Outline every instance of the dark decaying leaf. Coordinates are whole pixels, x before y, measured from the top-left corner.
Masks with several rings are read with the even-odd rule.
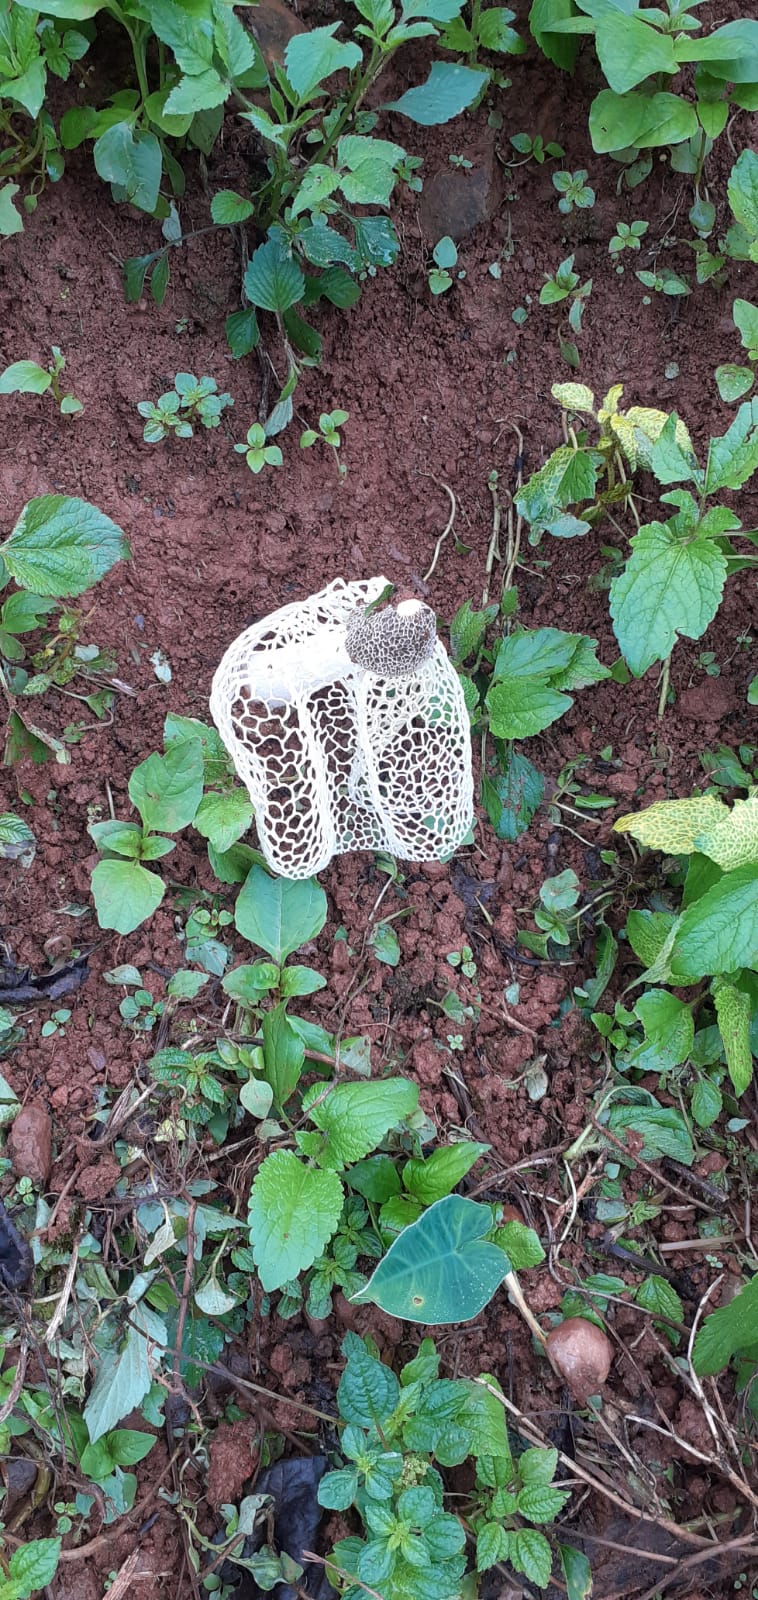
[[[0,1283],[8,1290],[17,1291],[23,1288],[31,1278],[33,1273],[33,1257],[28,1243],[19,1232],[0,1200]]]
[[[25,1004],[37,1001],[56,1001],[77,991],[88,978],[88,955],[83,955],[55,969],[36,974],[29,968],[16,966],[6,947],[0,946],[0,1003],[4,1005]]]
[[[307,1595],[309,1600],[334,1600],[334,1593],[322,1567],[303,1562],[303,1552],[315,1550],[320,1521],[324,1513],[317,1499],[318,1486],[328,1467],[325,1455],[284,1458],[266,1469],[256,1481],[255,1493],[271,1495],[274,1503],[274,1546],[303,1565],[304,1571],[297,1590],[288,1584],[278,1584],[275,1591],[277,1600],[298,1600],[298,1594]],[[225,1562],[220,1574],[222,1581],[232,1583],[239,1579],[233,1591],[234,1600],[263,1600],[263,1594],[252,1574]],[[245,1542],[243,1555],[249,1559],[264,1541],[265,1522],[259,1533]]]

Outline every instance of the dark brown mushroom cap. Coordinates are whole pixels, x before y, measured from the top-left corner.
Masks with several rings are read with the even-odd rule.
[[[388,607],[379,612],[357,614],[349,623],[346,632],[346,648],[349,659],[356,665],[382,679],[411,675],[433,656],[436,639],[436,622],[434,612],[427,606],[420,603],[406,603],[408,609]]]

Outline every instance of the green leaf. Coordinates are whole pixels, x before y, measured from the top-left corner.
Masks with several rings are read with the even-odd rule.
[[[424,126],[435,126],[450,121],[471,105],[489,80],[489,73],[457,64],[434,61],[425,84],[406,91],[397,101],[388,103],[383,109],[395,111]]]
[[[495,1241],[507,1256],[513,1271],[525,1270],[538,1265],[545,1259],[545,1254],[535,1230],[518,1221],[513,1219],[496,1228]]]
[[[705,495],[712,495],[724,488],[739,489],[752,475],[758,467],[758,399],[741,405],[730,427],[724,437],[711,438],[704,489]]]
[[[235,925],[242,936],[260,947],[280,965],[300,946],[316,938],[326,923],[327,903],[324,892],[315,880],[290,880],[272,877],[255,864],[251,869],[236,902]]]
[[[753,1060],[751,1048],[751,1007],[749,994],[720,977],[713,985],[714,1000],[719,1032],[722,1040],[729,1073],[736,1095],[740,1096],[747,1088],[752,1080],[753,1072]]]
[[[216,850],[224,853],[250,829],[254,815],[254,809],[245,790],[237,788],[220,792],[210,791],[203,795],[194,817],[194,825],[201,836],[209,840]]]
[[[376,1204],[382,1205],[389,1199],[399,1193],[401,1185],[394,1159],[389,1154],[378,1154],[368,1159],[357,1163],[351,1167],[346,1179],[351,1189]]]
[[[278,236],[268,240],[256,249],[247,266],[244,282],[245,290],[251,302],[262,309],[277,312],[283,312],[298,303],[303,297],[305,286],[304,275]]]
[[[23,819],[12,813],[0,814],[0,859],[18,861],[22,867],[27,868],[32,864],[36,851],[36,840],[33,832]]]
[[[128,122],[122,121],[108,128],[94,143],[93,158],[99,177],[125,191],[125,198],[141,210],[151,214],[155,212],[158,203],[162,166],[161,144],[153,133],[139,131],[135,134]]]
[[[518,1571],[523,1572],[530,1581],[543,1588],[548,1587],[552,1566],[552,1551],[547,1539],[536,1529],[525,1528],[515,1530],[509,1534],[509,1562]]]
[[[476,612],[468,598],[459,609],[450,626],[450,636],[451,652],[454,662],[458,665],[476,654],[489,626],[497,617],[497,607],[493,605]]]
[[[410,1321],[431,1324],[469,1321],[489,1302],[508,1271],[508,1262],[502,1251],[484,1238],[492,1223],[490,1210],[458,1195],[449,1195],[437,1202],[399,1235],[375,1270],[367,1285],[352,1297],[356,1303],[374,1302],[387,1312]]]
[[[758,796],[752,795],[747,800],[735,802],[730,813],[724,807],[720,815],[714,814],[695,841],[697,850],[705,854],[726,871],[745,865],[758,863]]]
[[[693,1366],[699,1376],[711,1376],[724,1369],[735,1354],[744,1350],[754,1350],[758,1342],[758,1275],[755,1275],[727,1305],[719,1308],[706,1317],[696,1337],[693,1352]]]
[[[734,321],[740,333],[743,346],[751,352],[758,352],[758,307],[747,301],[739,298],[733,302],[732,312]]]
[[[608,14],[599,18],[595,32],[597,55],[611,89],[619,94],[623,94],[654,74],[663,73],[674,75],[678,68],[671,35],[657,31],[639,18],[614,8]]]
[[[256,313],[254,307],[246,307],[228,315],[225,324],[225,332],[230,351],[235,360],[240,359],[251,352],[258,345],[260,334]]]
[[[281,1110],[297,1086],[302,1072],[305,1056],[304,1044],[287,1017],[284,1002],[266,1012],[262,1025],[265,1068],[265,1077],[273,1092],[275,1108]]]
[[[20,192],[18,184],[7,182],[0,185],[0,237],[8,237],[23,231],[23,219],[15,207],[15,196]]]
[[[504,739],[522,739],[538,733],[550,725],[568,710],[573,703],[570,697],[554,690],[538,677],[520,676],[514,679],[494,684],[487,692],[486,703],[490,716],[490,728],[495,736]]]
[[[212,221],[218,225],[231,225],[240,223],[249,219],[254,214],[254,206],[251,201],[231,190],[221,190],[214,195],[211,201],[211,213]]]
[[[698,131],[698,120],[694,107],[677,95],[665,92],[648,95],[632,91],[621,95],[608,88],[597,95],[590,108],[589,125],[593,147],[597,153],[608,153],[633,147],[644,149],[677,144],[694,137]]]
[[[34,362],[22,360],[9,365],[0,375],[0,394],[28,393],[43,394],[49,389],[52,381],[51,374]]]
[[[407,1161],[403,1169],[403,1181],[406,1189],[425,1205],[430,1205],[452,1192],[480,1157],[491,1148],[487,1144],[463,1141],[438,1148],[427,1159],[413,1158]]]
[[[339,1414],[349,1425],[365,1428],[381,1427],[394,1412],[400,1396],[400,1386],[395,1373],[372,1355],[361,1338],[349,1332],[343,1342],[343,1351],[347,1358],[347,1364],[339,1384],[337,1395]]]
[[[166,1324],[147,1306],[141,1302],[129,1307],[129,1327],[117,1344],[94,1356],[95,1379],[83,1412],[91,1443],[95,1443],[118,1424],[122,1419],[139,1406],[150,1388],[153,1380],[153,1371],[167,1345]]]
[[[634,1298],[637,1304],[654,1313],[677,1323],[683,1323],[685,1319],[683,1306],[679,1296],[667,1280],[657,1275],[651,1275],[644,1280],[635,1291]],[[670,1333],[674,1330],[665,1330]]]
[[[703,795],[672,801],[659,801],[639,812],[624,815],[614,823],[614,831],[631,834],[644,847],[663,850],[672,855],[689,854],[696,851],[700,837],[709,834],[728,821],[730,814],[723,802],[713,795]]]
[[[478,1573],[488,1571],[499,1562],[507,1560],[509,1545],[509,1533],[499,1522],[486,1522],[478,1529],[476,1541],[476,1565]]]
[[[399,964],[401,956],[400,945],[396,931],[390,922],[385,921],[377,923],[371,933],[369,941],[377,960],[391,967],[395,967]]]
[[[375,1081],[335,1084],[323,1098],[323,1085],[317,1084],[303,1097],[303,1111],[315,1125],[327,1135],[327,1143],[318,1158],[322,1166],[339,1169],[361,1159],[375,1149],[388,1131],[414,1111],[418,1104],[418,1087],[402,1077]]]
[[[265,1158],[252,1185],[248,1218],[254,1257],[263,1288],[268,1294],[308,1268],[321,1253],[337,1227],[343,1204],[342,1184],[335,1172],[306,1167],[292,1151],[278,1150]]]
[[[147,830],[176,832],[193,822],[203,794],[203,754],[200,740],[186,740],[169,746],[165,756],[154,752],[134,769],[129,779],[128,790],[131,801],[138,811]]]
[[[183,76],[178,83],[171,91],[165,103],[165,113],[170,116],[183,116],[190,114],[194,117],[199,113],[212,111],[216,108],[222,108],[228,96],[228,85],[215,69],[209,68],[199,74]],[[201,143],[194,136],[193,124],[193,142]]]
[[[559,1544],[560,1561],[566,1586],[567,1600],[588,1600],[592,1593],[592,1572],[589,1560],[584,1553],[564,1544]]]
[[[8,1563],[9,1580],[5,1582],[0,1578],[0,1594],[7,1590],[7,1600],[27,1600],[51,1583],[58,1568],[61,1546],[61,1537],[32,1539],[13,1552]]]
[[[664,1108],[648,1102],[646,1096],[646,1102],[625,1105],[617,1104],[612,1107],[608,1116],[608,1128],[623,1142],[623,1135],[627,1129],[643,1137],[643,1145],[640,1153],[643,1159],[649,1161],[665,1157],[677,1160],[686,1166],[691,1166],[694,1160],[694,1150],[691,1139],[681,1113],[672,1108]]]
[[[497,837],[507,842],[514,842],[528,827],[544,796],[545,781],[543,776],[528,758],[516,750],[507,747],[501,758],[502,772],[482,779],[482,800]]]
[[[662,989],[650,988],[638,999],[633,1011],[643,1024],[645,1035],[644,1044],[635,1047],[631,1058],[636,1068],[642,1071],[666,1072],[686,1061],[691,1051],[694,1039],[694,1019],[689,1005]]]
[[[234,969],[223,978],[222,988],[226,994],[246,1006],[257,1006],[263,995],[278,985],[280,978],[280,969],[275,963],[258,961],[253,964],[240,966]]]
[[[19,586],[40,595],[60,598],[77,596],[105,575],[118,560],[129,558],[130,549],[121,529],[97,508],[85,501],[60,495],[47,495],[29,501],[23,510],[9,538],[0,548],[0,554],[10,574]]]
[[[669,523],[654,522],[643,526],[632,540],[632,553],[625,568],[611,583],[610,606],[616,638],[627,663],[635,677],[641,677],[655,661],[666,659],[680,635],[693,639],[700,638],[719,609],[727,570],[727,560],[714,541],[701,533],[687,539],[678,535]]]
[[[751,389],[754,381],[754,374],[751,368],[737,365],[733,363],[721,364],[715,371],[715,377],[720,397],[727,403],[731,403],[739,399]]]
[[[517,1494],[518,1512],[534,1523],[547,1523],[554,1520],[569,1498],[568,1493],[549,1486],[534,1485],[528,1484]]]
[[[728,197],[732,211],[738,223],[753,237],[758,237],[758,153],[750,148],[743,150],[738,160],[732,168],[728,184]]]
[[[99,925],[122,934],[130,933],[151,916],[161,903],[165,893],[165,884],[160,877],[133,860],[106,859],[98,863],[93,870],[91,884]]]
[[[691,1108],[693,1117],[698,1126],[702,1128],[708,1128],[716,1121],[721,1112],[723,1103],[721,1093],[717,1085],[707,1078],[699,1078],[692,1091]]]
[[[729,973],[754,966],[758,949],[758,866],[745,866],[727,874],[683,912],[678,922],[670,962],[672,977],[678,983],[689,983],[716,973]]]
[[[636,911],[628,912],[626,928],[627,937],[635,954],[645,967],[652,967],[664,947],[676,920],[672,914],[644,910]]]
[[[309,100],[325,79],[340,70],[351,70],[361,63],[362,55],[359,45],[352,41],[337,40],[334,36],[342,24],[336,22],[297,34],[289,40],[285,52],[285,68],[289,82],[300,102]]]

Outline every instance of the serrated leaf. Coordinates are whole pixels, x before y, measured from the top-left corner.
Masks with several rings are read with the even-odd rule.
[[[499,1247],[505,1251],[513,1271],[523,1271],[540,1264],[546,1257],[535,1230],[518,1221],[513,1219],[497,1227],[495,1239]]]
[[[34,833],[22,819],[12,813],[0,814],[0,859],[16,861],[25,869],[32,865],[36,851],[36,842]]]
[[[211,198],[211,213],[212,221],[218,225],[231,225],[238,224],[249,219],[254,214],[254,206],[251,201],[232,190],[220,190]]]
[[[758,796],[751,796],[746,800],[739,800],[735,802],[730,813],[725,811],[718,819],[714,818],[697,838],[696,848],[718,864],[725,872],[740,866],[758,863]]]
[[[469,1321],[488,1303],[508,1271],[508,1262],[502,1251],[484,1238],[492,1222],[489,1209],[457,1195],[450,1195],[437,1202],[398,1236],[364,1288],[351,1298],[354,1302],[374,1302],[387,1312],[410,1321],[437,1324]]]
[[[593,391],[586,386],[578,383],[567,383],[551,385],[551,393],[563,408],[569,411],[584,412],[594,416],[595,412],[595,399]]]
[[[549,1486],[527,1484],[518,1494],[517,1499],[519,1513],[535,1523],[547,1523],[553,1521],[570,1497],[568,1493]]]
[[[722,1040],[729,1073],[736,1095],[740,1096],[750,1084],[753,1074],[753,1058],[751,1048],[751,1007],[749,995],[724,979],[718,979],[712,987],[719,1032]]]
[[[486,703],[490,716],[490,728],[495,736],[504,739],[521,739],[537,734],[549,726],[569,709],[573,703],[570,697],[550,688],[542,678],[525,676],[494,684],[487,692]]]
[[[280,965],[300,946],[317,937],[326,923],[327,907],[326,895],[315,880],[290,880],[272,877],[257,865],[253,865],[238,896],[235,911],[235,925],[242,936],[260,947]]]
[[[501,1561],[507,1560],[509,1535],[507,1530],[498,1522],[487,1522],[477,1531],[476,1546],[476,1566],[478,1572],[486,1572]]]
[[[723,1101],[720,1089],[709,1078],[699,1078],[692,1091],[691,1108],[693,1117],[698,1126],[702,1128],[708,1128],[713,1124],[721,1113]]]
[[[91,1443],[95,1443],[141,1403],[153,1382],[153,1368],[158,1364],[167,1344],[166,1326],[155,1312],[141,1302],[130,1307],[130,1325],[120,1342],[104,1352],[93,1356],[95,1379],[83,1412]]]
[[[8,1563],[9,1580],[0,1579],[0,1593],[4,1600],[26,1600],[51,1584],[58,1567],[61,1548],[61,1537],[33,1538],[13,1552]]]
[[[509,1562],[516,1570],[524,1573],[529,1580],[542,1588],[546,1588],[549,1582],[552,1565],[552,1550],[547,1540],[537,1529],[521,1528],[509,1533]]]
[[[230,351],[235,360],[240,359],[253,350],[259,342],[260,334],[256,313],[254,307],[246,307],[228,315],[225,324],[225,332]]]
[[[699,1376],[711,1376],[724,1369],[735,1354],[743,1350],[754,1350],[758,1342],[758,1275],[755,1275],[729,1303],[706,1316],[695,1340],[693,1352],[693,1366]]]
[[[400,1395],[400,1386],[395,1373],[372,1355],[361,1338],[349,1332],[343,1342],[343,1351],[347,1358],[347,1364],[339,1384],[337,1396],[340,1416],[348,1423],[361,1428],[381,1426],[394,1411]]]
[[[401,956],[400,946],[397,934],[391,923],[386,921],[377,923],[371,933],[369,943],[378,961],[395,968],[399,964]]]
[[[234,789],[220,792],[210,791],[204,794],[194,817],[194,825],[197,831],[222,853],[231,848],[251,827],[254,815],[254,810],[246,791],[239,787]]]
[[[685,1319],[683,1306],[679,1296],[667,1280],[657,1275],[651,1275],[640,1284],[634,1295],[635,1302],[649,1311],[677,1323],[683,1323]],[[675,1339],[674,1330],[665,1329],[667,1333]]]
[[[128,783],[129,798],[138,811],[147,830],[175,832],[189,825],[194,819],[203,794],[203,752],[200,740],[187,740],[170,745],[164,756],[154,752],[133,770]]]
[[[719,609],[727,571],[727,559],[712,539],[702,535],[682,539],[669,524],[654,522],[643,526],[632,540],[632,553],[623,571],[611,582],[610,605],[616,638],[627,663],[635,677],[641,677],[655,661],[667,659],[680,634],[692,639],[700,638]]]
[[[489,73],[458,64],[434,61],[425,84],[406,91],[399,99],[386,105],[383,109],[392,110],[423,126],[434,126],[450,121],[471,105],[489,80]]]
[[[705,494],[712,495],[724,488],[739,490],[758,468],[758,400],[743,402],[725,436],[711,439],[704,488]]]
[[[162,169],[162,156],[160,143],[154,134],[144,131],[133,132],[130,122],[122,121],[108,128],[97,138],[93,147],[93,158],[98,175],[104,180],[125,191],[125,197],[138,208],[150,214],[155,212],[158,202]]]
[[[665,1157],[673,1158],[686,1166],[692,1166],[694,1159],[694,1150],[688,1130],[681,1113],[674,1109],[645,1104],[613,1105],[608,1116],[608,1128],[624,1142],[623,1135],[628,1130],[638,1134],[643,1140],[641,1155],[643,1159],[649,1161]]]
[[[406,1189],[425,1205],[429,1205],[449,1194],[461,1181],[482,1154],[486,1154],[490,1147],[486,1144],[462,1141],[437,1149],[426,1159],[414,1158],[407,1161],[403,1169],[403,1181]]]
[[[0,546],[0,556],[18,585],[39,595],[66,598],[79,595],[104,576],[118,560],[129,558],[130,549],[122,531],[110,518],[86,501],[61,495],[47,495],[29,501],[23,510],[8,540]]]
[[[642,811],[624,815],[614,823],[614,831],[631,834],[643,847],[661,850],[673,855],[691,853],[702,848],[698,841],[700,837],[729,822],[730,812],[724,803],[714,796],[706,795],[671,801],[656,802]]]
[[[306,1167],[292,1151],[277,1150],[264,1160],[253,1183],[248,1216],[253,1253],[263,1289],[272,1292],[307,1269],[322,1252],[337,1227],[343,1204],[343,1188],[336,1172]]]
[[[323,1099],[323,1086],[317,1085],[303,1098],[303,1111],[327,1137],[325,1148],[319,1155],[320,1165],[340,1169],[363,1158],[376,1148],[389,1130],[415,1110],[418,1104],[418,1087],[407,1079],[397,1078],[369,1082],[336,1084]]]
[[[352,41],[337,40],[334,36],[342,24],[338,22],[312,29],[290,38],[285,51],[285,68],[289,82],[300,102],[309,100],[327,77],[340,70],[351,70],[361,62],[362,57],[359,45]]]
[[[550,531],[551,525],[558,520],[560,512],[568,506],[593,500],[601,459],[597,452],[561,445],[548,459],[544,466],[536,473],[532,475],[516,497],[517,511],[523,516],[535,533]]]
[[[628,912],[626,928],[628,940],[635,954],[645,967],[652,967],[664,947],[676,920],[673,914],[643,910]]]
[[[284,312],[302,300],[306,283],[303,273],[278,236],[266,241],[255,250],[246,269],[244,283],[245,291],[253,305],[272,312]]]
[[[720,973],[729,973],[755,966],[758,953],[758,866],[745,866],[727,874],[683,912],[678,923],[670,959],[672,977],[679,983],[691,983],[702,977]]]
[[[112,929],[121,934],[130,933],[151,916],[161,903],[165,893],[165,884],[157,874],[147,870],[138,861],[110,859],[98,862],[92,873],[91,886],[100,927]]]

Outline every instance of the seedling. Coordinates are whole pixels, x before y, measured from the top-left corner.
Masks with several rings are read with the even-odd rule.
[[[511,136],[510,142],[514,149],[528,161],[532,159],[541,165],[547,158],[560,159],[565,155],[564,149],[558,144],[554,142],[545,143],[541,135],[537,134],[533,137],[524,132]],[[508,165],[516,166],[524,163],[512,163]]]
[[[652,290],[656,293],[671,297],[682,297],[691,294],[691,285],[685,276],[664,267],[655,271],[639,270],[634,274],[643,286]]]
[[[317,429],[310,428],[303,431],[300,440],[300,448],[311,448],[318,440],[333,450],[340,478],[344,478],[348,469],[340,460],[339,451],[342,443],[340,429],[349,418],[349,413],[339,408],[329,413],[321,413]]]
[[[566,171],[559,171],[552,174],[552,182],[561,197],[558,203],[558,210],[565,215],[570,214],[575,208],[580,210],[591,209],[595,203],[595,191],[587,184],[588,172],[584,169],[580,169],[573,173]]]
[[[216,381],[208,375],[198,380],[192,373],[176,373],[174,388],[162,394],[157,402],[143,401],[138,403],[137,410],[146,420],[143,436],[146,442],[156,443],[173,433],[180,438],[193,437],[194,425],[200,424],[207,429],[218,427],[224,410],[235,403],[228,393],[218,394]]]
[[[755,366],[741,366],[729,363],[718,367],[714,372],[720,396],[726,402],[736,401],[751,391],[755,381]],[[740,298],[733,302],[732,315],[750,362],[758,363],[758,307]]]
[[[592,289],[592,278],[581,285],[579,275],[573,270],[574,254],[562,261],[553,277],[547,275],[539,296],[539,303],[544,306],[560,304],[570,299],[571,303],[568,313],[568,321],[571,331],[578,336],[581,331],[583,311]],[[562,356],[570,366],[577,368],[579,364],[579,354],[575,342],[564,339],[559,333],[559,343]]]
[[[54,1011],[51,1017],[42,1024],[41,1033],[42,1038],[59,1037],[64,1037],[66,1025],[70,1020],[72,1014],[70,1009],[61,1008]]]
[[[452,270],[456,267],[458,260],[458,254],[456,246],[451,237],[445,235],[434,247],[432,254],[435,265],[429,270],[428,279],[430,291],[435,297],[447,292],[452,286],[453,282]]]
[[[636,220],[629,224],[619,221],[616,225],[616,230],[608,245],[609,252],[614,256],[618,256],[626,250],[639,251],[641,246],[641,240],[649,228],[649,222],[642,220]]]
[[[11,364],[0,375],[0,394],[28,393],[37,394],[51,393],[62,414],[70,416],[80,413],[83,409],[82,403],[70,392],[64,392],[60,380],[67,364],[59,346],[52,346],[52,360],[46,369],[34,362],[22,360]]]
[[[257,475],[267,466],[281,466],[283,462],[282,450],[279,446],[266,443],[266,434],[263,426],[259,423],[254,423],[249,427],[245,442],[234,444],[234,451],[245,456],[246,463],[250,470]]]

